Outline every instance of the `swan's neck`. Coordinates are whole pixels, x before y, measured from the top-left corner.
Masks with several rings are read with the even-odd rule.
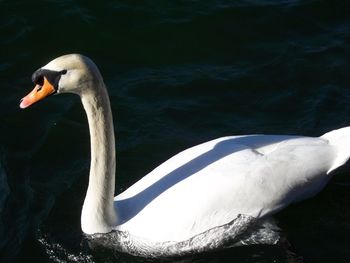
[[[81,95],[82,102],[87,115],[89,126],[91,145],[91,162],[88,188],[82,211],[81,220],[82,231],[89,234],[110,232],[116,223],[116,213],[114,209],[113,204],[115,181],[115,143],[113,122],[109,99],[106,88],[101,80],[101,84],[96,87],[89,89],[85,93]]]

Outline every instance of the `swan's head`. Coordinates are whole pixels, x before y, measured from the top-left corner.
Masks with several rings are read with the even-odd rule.
[[[76,54],[69,54],[57,58],[53,60],[46,65],[34,72],[32,76],[32,80],[36,86],[34,88],[30,93],[21,100],[20,108],[25,108],[44,98],[53,94],[66,93],[74,93],[80,95],[94,87],[98,87],[100,85],[94,85],[103,80],[96,65],[88,58],[82,55]]]

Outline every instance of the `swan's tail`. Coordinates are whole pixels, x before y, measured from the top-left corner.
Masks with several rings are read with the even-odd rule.
[[[321,138],[326,139],[329,143],[331,145],[335,147],[336,151],[336,156],[333,164],[331,168],[332,169],[329,169],[328,173],[343,165],[349,160],[350,156],[350,127],[347,127],[343,128],[331,131],[321,136]]]

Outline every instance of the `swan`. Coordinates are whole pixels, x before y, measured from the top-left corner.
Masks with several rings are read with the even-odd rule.
[[[115,231],[119,231],[142,239],[144,244],[163,243],[169,242],[178,243],[183,242],[212,229],[227,224],[241,215],[245,215],[257,218],[266,218],[293,203],[314,196],[326,185],[338,167],[346,163],[350,156],[350,127],[334,130],[319,137],[313,137],[282,135],[263,135],[259,134],[231,136],[215,139],[187,149],[170,158],[120,194],[114,197],[116,164],[114,127],[109,97],[102,77],[96,65],[88,57],[78,54],[70,54],[56,58],[33,73],[32,80],[36,85],[32,91],[21,100],[20,108],[26,108],[38,101],[53,94],[72,93],[79,95],[88,119],[91,148],[91,158],[88,187],[81,214],[81,229],[87,235],[99,234],[103,235]]]

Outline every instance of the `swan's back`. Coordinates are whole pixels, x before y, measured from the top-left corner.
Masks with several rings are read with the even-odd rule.
[[[306,198],[315,194],[323,188],[330,178],[329,171],[334,161],[335,155],[334,147],[322,138],[290,136],[258,135],[223,137],[188,149],[176,155],[162,164],[114,199],[119,215],[119,224],[116,229],[129,232],[133,235],[156,241],[183,241],[214,227],[226,224],[238,217],[239,213],[259,218],[275,212],[293,202]]]

